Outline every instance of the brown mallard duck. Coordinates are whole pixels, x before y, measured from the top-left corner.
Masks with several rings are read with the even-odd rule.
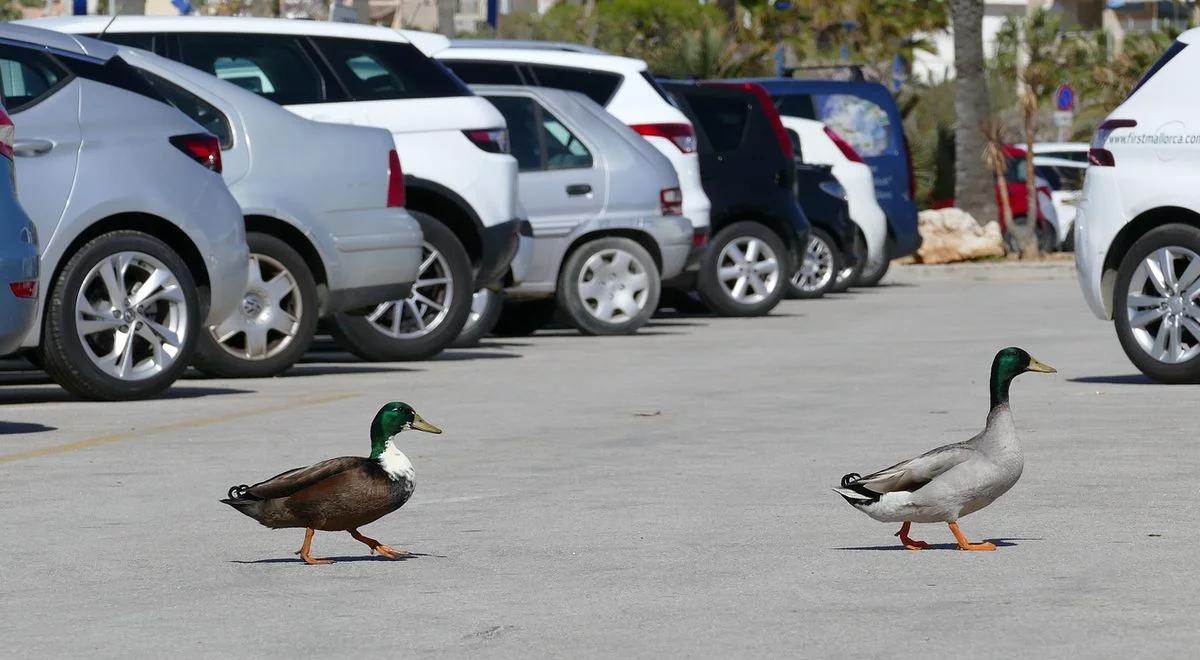
[[[314,531],[346,531],[386,559],[397,559],[410,554],[405,550],[392,548],[359,533],[358,529],[402,507],[412,495],[414,488],[414,470],[410,461],[396,446],[392,439],[400,432],[410,429],[439,434],[441,430],[423,419],[405,402],[389,402],[378,411],[370,426],[371,454],[367,458],[347,456],[326,460],[307,467],[293,469],[251,486],[240,485],[230,488],[227,499],[219,500],[269,528],[305,528],[305,539],[298,553],[305,562],[311,565],[334,563],[328,559],[314,559],[310,553]]]

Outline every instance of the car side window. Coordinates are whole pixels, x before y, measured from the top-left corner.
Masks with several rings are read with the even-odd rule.
[[[785,129],[788,135],[792,145],[795,159],[800,162],[804,162],[802,151],[801,139],[797,131],[790,129]]]
[[[773,97],[773,101],[780,115],[789,116],[815,120],[818,119],[814,105],[812,96],[807,94],[788,94]]]
[[[607,105],[624,79],[622,75],[605,72],[556,66],[532,65],[531,69],[538,85],[582,93],[601,106]]]
[[[749,103],[743,98],[705,93],[688,94],[688,104],[702,127],[714,152],[725,153],[735,150],[742,144],[747,127],[751,109]]]
[[[525,84],[516,66],[510,63],[498,62],[464,61],[446,60],[442,62],[461,79],[468,84],[482,84],[521,85]]]
[[[557,118],[545,108],[541,108],[540,124],[546,155],[545,169],[552,170],[590,168],[593,163],[592,155],[579,139]]]
[[[238,34],[179,33],[178,38],[182,62],[251,91],[282,105],[325,102],[326,98],[323,77],[305,52],[297,37],[286,35],[256,35],[252,38]]]
[[[49,96],[70,74],[57,63],[47,54],[12,46],[0,45],[0,82],[3,94],[7,101],[9,112],[16,113]]]
[[[147,71],[141,71],[142,76],[168,103],[182,112],[209,132],[218,137],[221,150],[227,150],[233,146],[233,134],[228,118],[214,106],[181,87]]]
[[[429,58],[410,43],[324,37],[312,39],[355,100],[373,100],[435,98],[471,95],[470,91],[446,67]]]
[[[544,170],[538,115],[539,108],[532,99],[526,97],[508,96],[489,96],[487,98],[505,118],[508,130],[511,155],[517,159],[520,172]]]

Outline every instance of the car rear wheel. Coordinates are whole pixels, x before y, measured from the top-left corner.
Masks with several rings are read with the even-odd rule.
[[[476,291],[472,298],[471,308],[467,321],[457,339],[451,345],[456,348],[464,348],[478,345],[481,339],[488,335],[496,324],[504,304],[504,294],[484,288]]]
[[[838,271],[831,289],[832,293],[841,293],[846,291],[852,286],[856,285],[867,260],[865,240],[860,232],[856,232],[851,250],[856,258],[856,265],[848,267],[844,266]]]
[[[697,289],[701,298],[708,307],[721,316],[759,316],[769,313],[779,302],[785,293],[786,273],[789,262],[784,243],[776,233],[764,225],[750,221],[735,222],[722,229],[713,237],[701,258]]]
[[[271,377],[289,369],[311,345],[318,318],[316,283],[301,255],[283,241],[273,236],[249,231],[247,241],[251,253],[246,286],[240,307],[216,325],[205,329],[199,336],[193,365],[208,375],[221,377]]]
[[[108,233],[91,240],[71,256],[52,285],[40,355],[48,374],[68,391],[85,398],[103,400],[129,400],[151,397],[168,388],[185,370],[193,354],[200,321],[198,297],[192,275],[181,258],[161,240],[141,232],[123,230]]]
[[[788,296],[792,298],[806,299],[819,298],[832,289],[836,275],[841,269],[841,258],[834,242],[827,232],[814,226],[810,232],[808,244],[802,262],[789,280]]]
[[[471,310],[473,274],[468,256],[460,241],[448,228],[430,216],[414,211],[409,211],[419,220],[424,236],[422,259],[412,293],[408,298],[381,303],[364,316],[336,313],[331,324],[331,333],[347,349],[362,358],[375,361],[404,361],[428,359],[449,346],[459,335]]]
[[[888,272],[890,267],[890,260],[885,256],[877,264],[873,265],[869,264],[865,265],[856,282],[856,286],[865,287],[873,287],[878,285]]]
[[[612,335],[633,333],[648,322],[656,309],[661,291],[661,280],[658,268],[650,254],[638,243],[628,238],[606,237],[583,244],[569,255],[561,270],[557,285],[558,304],[570,324],[586,335]]]
[[[1114,322],[1119,340],[1129,359],[1147,376],[1164,383],[1200,383],[1200,245],[1200,229],[1187,225],[1167,225],[1151,231],[1134,243],[1121,262],[1114,290]]]

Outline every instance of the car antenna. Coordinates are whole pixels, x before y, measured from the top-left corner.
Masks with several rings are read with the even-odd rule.
[[[96,37],[99,40],[103,40],[104,35],[111,26],[115,21],[118,15],[114,13],[103,29]],[[111,2],[116,2],[116,0],[108,0]]]

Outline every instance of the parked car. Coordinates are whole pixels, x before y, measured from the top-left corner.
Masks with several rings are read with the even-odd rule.
[[[337,339],[362,358],[377,360],[418,360],[435,354],[457,337],[469,314],[474,290],[502,286],[517,248],[522,224],[517,211],[517,165],[508,153],[504,120],[492,105],[472,94],[461,81],[394,30],[376,26],[333,22],[235,17],[122,17],[81,16],[36,20],[36,24],[71,33],[94,35],[104,31],[103,39],[148,50],[179,61],[243,87],[311,120],[381,127],[391,131],[405,172],[407,209],[420,222],[424,237],[422,268],[411,297],[382,303],[366,314],[336,313],[330,325]],[[426,42],[445,38],[426,34]]]
[[[148,397],[168,387],[190,363],[200,328],[228,317],[242,300],[249,258],[241,210],[220,177],[221,159],[218,139],[167,103],[110,45],[90,41],[86,46],[70,36],[17,25],[0,24],[0,81],[15,122],[23,129],[14,144],[20,199],[43,240],[38,288],[44,293],[37,323],[22,344],[59,384],[80,396],[97,399],[130,399]]]
[[[1029,217],[1025,149],[1012,145],[1004,145],[1002,150],[1006,160],[1006,183],[1009,202],[1014,224],[1023,225]],[[1040,176],[1035,162],[1035,184],[1037,192],[1038,205],[1036,211],[1037,222],[1035,232],[1039,248],[1043,252],[1051,252],[1059,248],[1059,222],[1048,181]],[[1018,251],[1016,240],[1007,227],[1003,211],[999,186],[995,186],[995,192],[999,226],[1010,251]]]
[[[647,323],[658,305],[662,278],[670,278],[682,272],[692,247],[693,225],[683,216],[678,178],[669,160],[633,131],[582,94],[547,88],[508,86],[474,86],[475,91],[493,103],[506,118],[513,154],[519,162],[521,200],[532,224],[533,250],[528,270],[517,275],[521,283],[507,289],[506,326],[534,331],[556,306],[570,324],[585,334],[628,334]]]
[[[697,244],[701,244],[709,232],[710,201],[701,182],[701,174],[693,126],[661,89],[642,60],[610,55],[594,49],[563,44],[546,44],[530,42],[498,46],[492,41],[456,40],[433,54],[468,84],[526,85],[563,89],[584,94],[644,137],[671,161],[677,173],[683,195],[683,214],[693,223]]]
[[[8,184],[0,183],[0,281],[7,285],[0,293],[0,356],[11,354],[18,350],[22,341],[34,326],[38,304],[38,241],[36,229],[18,201],[15,177],[14,156],[14,125],[6,110],[0,94],[0,179],[7,180]]]
[[[880,83],[861,81],[820,80],[801,80],[790,78],[752,79],[768,91],[782,116],[821,121],[846,140],[873,172],[877,202],[883,209],[888,220],[887,251],[888,259],[878,263],[879,270],[867,270],[856,283],[867,286],[877,283],[886,272],[884,266],[889,260],[912,254],[919,248],[921,241],[917,228],[917,206],[915,202],[915,176],[899,110],[891,93]]]
[[[845,292],[861,274],[866,260],[866,247],[857,226],[850,218],[846,192],[833,173],[833,166],[809,164],[796,160],[796,196],[811,226],[807,247],[797,269],[790,279],[789,296],[796,298],[816,298],[828,293]]]
[[[1034,165],[1037,176],[1046,181],[1055,213],[1057,239],[1060,248],[1068,251],[1073,250],[1073,229],[1077,208],[1082,195],[1083,182],[1088,163],[1070,159],[1035,155]]]
[[[860,239],[865,247],[864,263],[860,266],[859,277],[846,285],[857,285],[862,281],[874,286],[886,273],[890,263],[887,253],[887,217],[877,201],[872,171],[848,142],[825,124],[814,120],[785,116],[780,118],[793,137],[798,164],[831,165],[833,174],[844,191],[850,217],[861,234]],[[838,274],[843,280],[849,280],[852,268],[843,268]],[[805,207],[811,218],[812,213]]]
[[[700,259],[700,268],[693,285],[704,303],[719,314],[730,316],[751,316],[769,313],[785,295],[809,241],[810,225],[795,196],[796,175],[792,143],[763,88],[752,83],[696,82],[665,81],[661,83],[695,124],[704,185],[712,202],[712,236]],[[687,291],[692,283],[682,281],[673,284]]]
[[[404,180],[391,134],[383,129],[314,122],[289,112],[258,95],[193,68],[138,49],[122,46],[118,52],[162,97],[220,139],[224,180],[243,210],[251,263],[240,308],[199,335],[194,365],[204,372],[222,377],[265,377],[283,372],[301,357],[311,343],[319,318],[349,310],[359,310],[410,295],[422,256],[422,235],[418,222],[404,210]],[[337,167],[316,167],[321,162],[337,163]]]
[[[1068,160],[1086,165],[1088,161],[1088,152],[1090,145],[1085,142],[1068,142],[1060,143],[1034,142],[1033,149],[1035,156]]]
[[[1140,80],[1129,95],[1098,127],[1092,139],[1082,198],[1075,221],[1075,261],[1085,300],[1098,319],[1113,319],[1119,341],[1130,360],[1147,376],[1165,383],[1200,382],[1200,204],[1200,188],[1196,184],[1199,147],[1184,124],[1198,95],[1192,78],[1200,58],[1200,30],[1194,29],[1182,33]]]

